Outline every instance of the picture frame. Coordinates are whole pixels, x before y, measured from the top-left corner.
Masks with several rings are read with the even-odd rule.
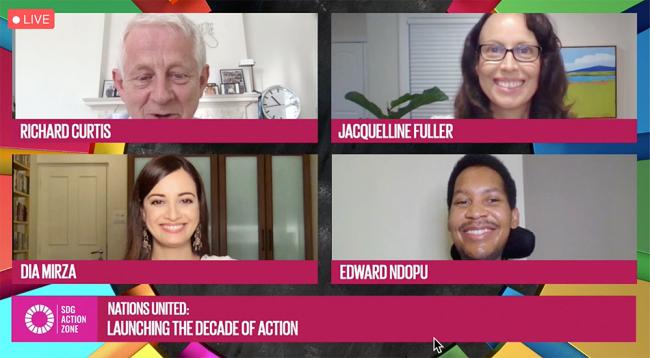
[[[222,83],[221,86],[221,94],[227,95],[232,94],[238,94],[242,93],[242,89],[239,85],[239,83]]]
[[[221,69],[220,71],[221,83],[225,85],[226,84],[239,84],[239,93],[243,93],[246,91],[245,88],[244,72],[243,69]]]
[[[616,46],[605,46],[570,46],[561,48],[561,54],[564,64],[566,74],[569,85],[566,98],[566,103],[571,105],[571,113],[574,118],[617,118],[617,69]]]
[[[115,84],[113,80],[104,80],[101,93],[101,97],[104,98],[108,98],[119,97],[119,95],[116,88],[115,89]]]

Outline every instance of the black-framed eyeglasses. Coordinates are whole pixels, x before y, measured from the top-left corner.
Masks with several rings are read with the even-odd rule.
[[[479,52],[482,58],[487,61],[499,61],[503,60],[508,52],[512,52],[514,59],[520,62],[532,62],[538,59],[542,50],[540,46],[524,44],[517,45],[513,48],[509,49],[500,44],[481,44],[479,47]]]

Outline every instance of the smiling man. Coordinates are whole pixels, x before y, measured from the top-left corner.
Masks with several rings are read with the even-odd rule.
[[[185,16],[178,14],[138,14],[127,25],[123,36],[118,68],[113,70],[113,78],[117,89],[126,106],[130,118],[151,118],[156,119],[193,118],[201,96],[207,84],[209,73],[209,67],[206,63],[205,43],[197,26]]]
[[[447,194],[448,216],[448,227],[455,247],[462,259],[497,260],[501,258],[512,229],[518,228],[519,222],[519,212],[516,206],[516,189],[514,181],[509,172],[502,162],[492,155],[466,155],[457,162],[449,178]]]

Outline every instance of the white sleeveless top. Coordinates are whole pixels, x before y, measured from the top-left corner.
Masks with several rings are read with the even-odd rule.
[[[235,260],[229,256],[225,256],[207,255],[203,255],[200,260]]]

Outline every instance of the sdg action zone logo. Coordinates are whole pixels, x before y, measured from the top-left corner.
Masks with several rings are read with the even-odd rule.
[[[42,304],[38,304],[30,307],[27,311],[25,315],[25,324],[28,330],[36,334],[44,334],[50,331],[53,326],[54,322],[54,316],[52,310],[48,307]]]

